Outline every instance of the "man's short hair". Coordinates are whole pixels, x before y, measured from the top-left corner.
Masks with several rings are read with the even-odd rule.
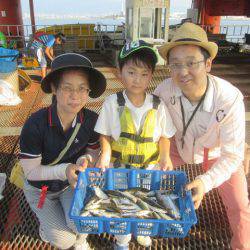
[[[64,42],[66,41],[66,39],[65,35],[61,32],[60,32],[56,34],[55,35],[55,39],[60,38],[61,41]]]
[[[201,47],[199,47],[203,56],[204,56],[204,57],[205,62],[207,59],[211,57],[208,51]]]
[[[205,61],[207,61],[207,59],[211,57],[211,56],[207,50],[199,46],[197,46],[200,50],[202,55],[203,55]],[[167,55],[167,60],[169,63],[169,54],[171,50],[170,50],[168,54]]]

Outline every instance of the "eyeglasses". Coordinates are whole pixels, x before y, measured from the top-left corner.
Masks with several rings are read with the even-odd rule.
[[[174,71],[178,71],[182,69],[184,67],[185,67],[189,70],[194,70],[199,68],[200,63],[206,62],[203,60],[201,61],[192,61],[184,63],[176,63],[170,64],[168,65],[170,69],[170,70]]]
[[[89,94],[89,93],[91,90],[87,88],[83,87],[76,88],[76,89],[69,86],[61,86],[60,89],[65,93],[69,94],[73,94],[75,92],[78,94]]]

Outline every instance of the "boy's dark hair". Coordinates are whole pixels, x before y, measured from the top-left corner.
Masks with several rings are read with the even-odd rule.
[[[131,62],[138,66],[139,66],[142,64],[146,65],[146,66],[154,72],[157,61],[156,57],[153,53],[149,53],[148,50],[149,49],[140,49],[130,54],[124,58],[122,58],[118,57],[118,64],[121,71],[124,66],[126,63]]]

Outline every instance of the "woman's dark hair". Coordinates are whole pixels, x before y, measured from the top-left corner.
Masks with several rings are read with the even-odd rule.
[[[118,64],[121,71],[124,66],[126,63],[131,62],[137,66],[141,66],[143,64],[153,71],[154,72],[157,61],[157,60],[156,56],[152,53],[149,53],[147,49],[141,49],[139,50],[134,52],[124,58],[118,58]]]
[[[68,72],[72,71],[76,71],[86,75],[89,80],[89,74],[87,70],[77,68],[73,68],[71,69],[65,69],[60,71],[55,74],[54,75],[51,79],[51,85],[53,85],[53,87],[57,90],[59,88],[63,75]]]

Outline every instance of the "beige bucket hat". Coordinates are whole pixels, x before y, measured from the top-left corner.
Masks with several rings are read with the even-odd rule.
[[[208,39],[207,35],[204,29],[197,25],[189,22],[182,24],[177,30],[176,30],[174,35],[170,42],[166,42],[165,44],[158,48],[159,53],[162,57],[164,59],[167,61],[167,55],[171,49],[179,45],[194,45],[199,46],[203,48],[208,51],[212,59],[214,59],[218,51],[218,47],[216,43],[212,42],[209,42]]]

